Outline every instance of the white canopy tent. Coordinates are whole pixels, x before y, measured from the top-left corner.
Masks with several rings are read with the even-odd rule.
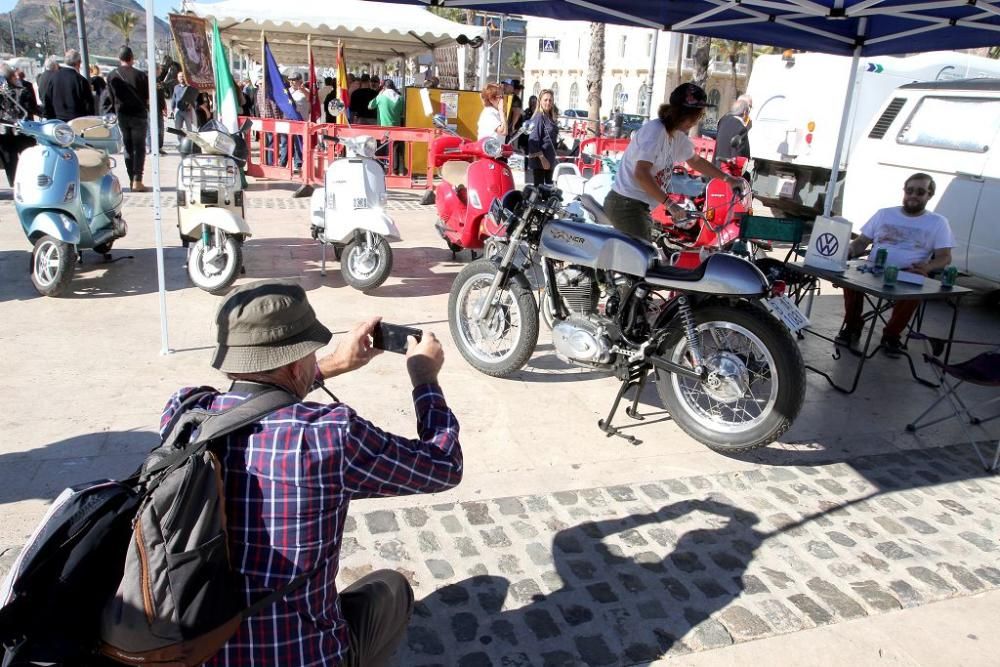
[[[334,65],[337,45],[343,43],[347,62],[380,62],[425,53],[438,46],[454,44],[460,33],[472,38],[483,34],[483,28],[455,23],[416,6],[363,2],[359,0],[342,0],[326,5],[301,1],[277,2],[270,0],[226,0],[216,3],[188,3],[187,7],[200,16],[216,19],[225,44],[238,52],[259,60],[261,55],[261,33],[265,35],[276,60],[286,63],[304,63],[307,59],[307,41],[310,37],[317,64]]]
[[[456,23],[431,13],[420,7],[346,0],[339,0],[325,12],[317,13],[318,4],[302,0],[228,0],[213,4],[188,2],[185,6],[204,18],[214,18],[218,23],[224,41],[232,49],[258,59],[261,55],[261,32],[266,35],[273,54],[279,62],[304,63],[308,58],[307,47],[310,37],[317,65],[334,65],[338,44],[344,45],[346,62],[375,62],[407,57],[453,43],[460,33],[470,38],[484,35],[484,28]],[[161,333],[161,355],[170,353],[168,331],[163,244],[159,153],[152,151],[153,202]],[[159,130],[155,115],[157,108],[155,78],[150,76],[149,96],[151,145],[158,145]],[[153,34],[156,0],[146,0],[147,34]],[[155,45],[151,39],[147,46],[148,62],[155,63]]]

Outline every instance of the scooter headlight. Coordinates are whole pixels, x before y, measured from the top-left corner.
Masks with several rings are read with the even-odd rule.
[[[483,152],[487,155],[494,158],[501,156],[503,144],[496,138],[492,137],[493,138],[486,139],[483,144]]]
[[[362,135],[351,139],[351,147],[354,153],[361,157],[372,158],[376,155],[377,143],[373,136]]]
[[[235,149],[235,140],[231,137],[221,132],[217,134],[213,143],[215,149],[226,155],[232,155]]]
[[[56,142],[62,146],[69,146],[75,141],[76,136],[71,127],[67,124],[60,124],[53,127],[52,134]]]

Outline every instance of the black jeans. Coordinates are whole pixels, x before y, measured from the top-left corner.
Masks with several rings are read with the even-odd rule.
[[[651,240],[652,220],[649,206],[646,202],[623,196],[613,190],[606,197],[603,207],[615,228],[633,236],[646,240]]]
[[[552,177],[553,173],[553,169],[548,169],[536,168],[531,171],[533,172],[532,181],[535,185],[547,184],[551,185],[553,182]]]
[[[376,570],[341,591],[339,596],[341,610],[349,629],[350,652],[345,667],[382,667],[388,664],[397,646],[405,635],[413,608],[413,591],[407,579],[398,572],[390,570]]]
[[[142,180],[146,153],[145,143],[148,121],[146,117],[118,116],[118,124],[123,136],[126,171],[130,181]]]
[[[11,188],[13,188],[13,184],[19,159],[19,153],[26,148],[36,144],[34,140],[23,135],[14,135],[11,129],[7,128],[4,134],[0,134],[0,158]]]

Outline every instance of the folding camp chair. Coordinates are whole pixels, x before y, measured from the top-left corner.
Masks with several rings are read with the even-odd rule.
[[[965,383],[1000,389],[1000,346],[995,343],[981,343],[966,341],[950,341],[913,332],[908,336],[912,339],[924,339],[930,344],[932,354],[924,354],[924,358],[939,378],[940,384],[938,398],[918,417],[906,427],[907,431],[912,432],[952,418],[958,418],[966,437],[987,471],[996,472],[1000,463],[1000,438],[990,463],[983,454],[969,427],[971,425],[979,426],[1000,417],[1000,412],[988,417],[975,416],[972,411],[1000,401],[1000,394],[971,407],[960,396],[957,390]],[[988,351],[979,354],[961,363],[952,364],[940,358],[951,342],[990,347]],[[947,400],[953,409],[951,413],[933,420],[921,423],[937,406]]]
[[[739,240],[747,250],[749,257],[761,270],[770,281],[781,280],[786,284],[790,295],[796,304],[800,304],[806,296],[811,296],[819,290],[818,280],[788,270],[785,265],[790,261],[803,257],[805,250],[802,246],[805,224],[803,220],[746,215],[741,219]],[[782,261],[763,254],[774,249],[774,243],[789,244],[789,249]],[[809,311],[813,301],[809,299]]]

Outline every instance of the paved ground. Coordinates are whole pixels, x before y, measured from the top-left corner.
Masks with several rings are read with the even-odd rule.
[[[290,186],[256,184],[248,199],[248,218],[256,234],[245,251],[248,279],[293,276],[301,281],[324,322],[341,332],[367,313],[437,331],[447,349],[442,384],[462,423],[467,472],[463,484],[446,494],[357,502],[346,538],[343,585],[372,567],[395,566],[409,573],[421,602],[398,665],[638,664],[666,656],[679,664],[727,664],[763,655],[782,664],[995,664],[1000,637],[983,622],[1000,614],[997,479],[985,476],[951,424],[912,437],[902,429],[935,395],[912,381],[903,361],[873,358],[854,397],[839,395],[810,373],[803,413],[779,443],[740,457],[724,457],[687,438],[662,412],[652,386],[639,404],[649,418],[630,430],[643,444],[604,437],[594,424],[609,408],[617,383],[603,375],[563,365],[544,336],[529,366],[510,380],[487,379],[464,363],[448,336],[444,307],[453,277],[461,268],[432,231],[433,216],[412,193],[395,193],[390,206],[402,231],[392,278],[371,296],[345,286],[335,263],[320,277],[318,248],[308,237],[307,201],[290,199]],[[170,354],[161,356],[150,194],[126,196],[130,235],[116,244],[116,262],[104,265],[88,254],[68,299],[38,298],[27,275],[29,252],[9,202],[0,202],[0,350],[6,385],[0,399],[0,571],[4,571],[50,501],[67,483],[131,472],[155,441],[153,426],[166,397],[180,385],[223,382],[206,364],[213,341],[212,317],[219,300],[188,285],[169,207],[163,210]],[[367,368],[338,380],[333,390],[363,414],[400,433],[414,431],[401,358],[383,354]],[[1000,313],[970,306],[962,309],[959,336],[996,341]],[[810,338],[801,343],[807,360],[848,380],[854,359],[832,360],[830,344]],[[840,295],[830,289],[817,300],[814,323],[830,331],[840,323]],[[165,205],[172,205],[174,156],[164,162]],[[934,309],[927,330],[944,334],[946,312]]]

